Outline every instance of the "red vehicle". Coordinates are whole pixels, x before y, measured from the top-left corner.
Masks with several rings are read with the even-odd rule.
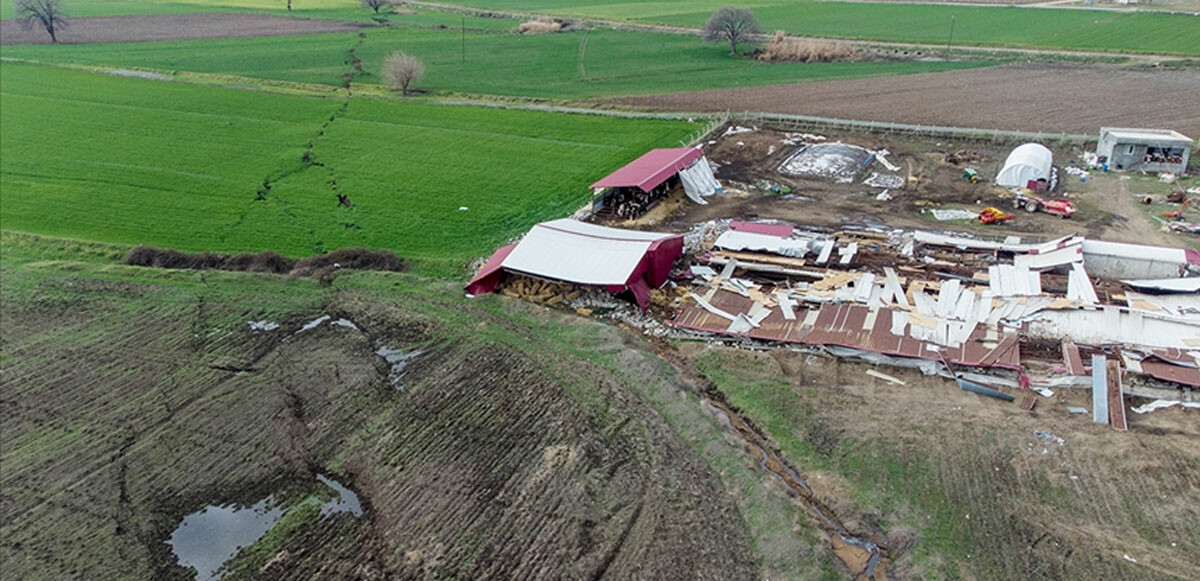
[[[1044,200],[1035,196],[1018,193],[1013,201],[1013,208],[1022,208],[1031,213],[1041,211],[1066,219],[1071,217],[1077,210],[1070,201],[1064,199],[1060,200]]]

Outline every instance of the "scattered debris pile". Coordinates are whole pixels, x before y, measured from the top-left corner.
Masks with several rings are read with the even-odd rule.
[[[733,337],[766,345],[806,345],[844,356],[950,374],[965,389],[1012,401],[1029,410],[1037,400],[1028,394],[1054,395],[1052,389],[1075,387],[1119,391],[1108,407],[1121,410],[1125,394],[1153,398],[1172,395],[1154,388],[1200,387],[1200,255],[1193,250],[1092,241],[1075,235],[1032,245],[1012,236],[1002,241],[925,232],[855,230],[824,233],[783,225],[732,222],[714,238],[711,225],[703,229],[712,243],[695,251],[692,289],[675,303],[670,325],[691,337]],[[1114,411],[1102,421],[1122,428],[1124,419]],[[1096,367],[1114,366],[1102,379]],[[1085,366],[1082,354],[1092,355],[1092,366]]]

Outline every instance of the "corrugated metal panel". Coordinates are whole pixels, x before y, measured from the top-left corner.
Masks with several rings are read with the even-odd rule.
[[[645,192],[649,192],[692,162],[703,156],[703,152],[697,148],[653,149],[592,185],[592,189],[615,187],[637,187]]]

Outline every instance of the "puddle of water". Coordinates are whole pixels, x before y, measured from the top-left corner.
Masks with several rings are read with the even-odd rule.
[[[344,318],[340,318],[333,321],[332,320],[332,324],[348,328],[355,330],[359,330],[359,327],[354,323],[348,319]]]
[[[416,350],[409,352],[391,349],[385,346],[380,346],[375,353],[384,358],[387,363],[391,366],[388,378],[393,388],[397,390],[403,390],[403,386],[401,382],[406,366],[414,359],[422,354],[423,350]]]
[[[341,512],[348,512],[357,517],[362,516],[363,512],[358,495],[340,483],[321,474],[316,475],[318,480],[338,493],[338,498],[329,500],[322,506],[321,511],[322,517]]]
[[[171,546],[181,566],[196,568],[198,581],[216,580],[219,568],[237,553],[239,549],[253,544],[265,535],[287,512],[283,507],[275,505],[272,495],[249,507],[233,505],[216,506],[211,504],[198,512],[186,516],[167,542]],[[321,474],[315,476],[322,483],[337,492],[337,497],[327,501],[320,507],[322,517],[346,511],[356,517],[362,517],[363,511],[358,495],[342,484]]]
[[[273,321],[262,320],[260,321],[252,321],[248,322],[250,329],[255,332],[266,331],[274,331],[280,328],[280,324]]]
[[[298,334],[314,329],[332,318],[328,315],[323,315],[307,323],[298,330],[293,334]]]
[[[195,568],[197,572],[196,580],[201,581],[216,579],[216,573],[220,566],[236,554],[239,548],[251,545],[269,531],[284,514],[284,508],[273,505],[273,497],[268,497],[250,507],[241,507],[234,505],[217,506],[211,505],[200,511],[186,516],[167,542],[172,548],[182,566]]]

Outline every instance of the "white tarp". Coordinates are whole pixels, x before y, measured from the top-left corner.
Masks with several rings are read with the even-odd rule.
[[[1004,166],[996,178],[996,184],[1003,187],[1025,187],[1028,181],[1041,179],[1050,180],[1053,159],[1051,151],[1042,145],[1035,143],[1026,143],[1014,149],[1007,158]]]
[[[702,197],[711,195],[721,189],[706,158],[701,157],[689,167],[682,169],[678,173],[686,194],[689,199],[698,204],[707,206],[707,201]]]
[[[665,233],[634,231],[604,227],[568,219],[561,219],[535,225],[506,258],[503,263],[504,268],[538,276],[592,285],[624,285],[638,265],[653,242],[674,235]]]

